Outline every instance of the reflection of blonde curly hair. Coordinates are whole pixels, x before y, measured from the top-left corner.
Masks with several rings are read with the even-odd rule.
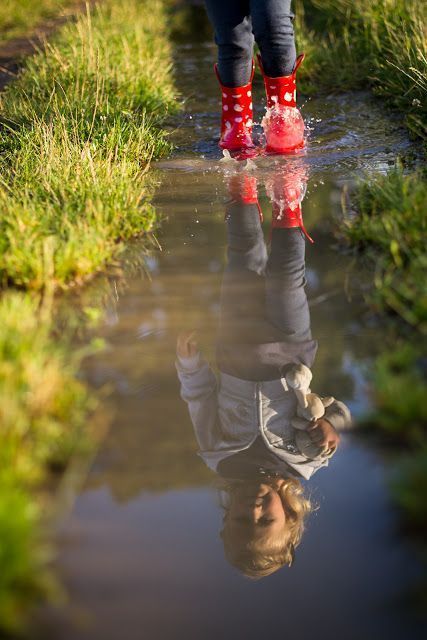
[[[304,529],[305,518],[313,509],[312,503],[304,495],[304,490],[298,479],[286,478],[281,486],[275,488],[276,480],[271,478],[266,482],[278,491],[286,516],[286,526],[282,535],[274,540],[257,539],[256,537],[249,539],[236,538],[232,533],[228,519],[227,506],[223,506],[226,512],[224,519],[224,527],[220,534],[223,540],[225,554],[228,561],[246,576],[252,578],[259,578],[267,576],[278,570],[286,564],[291,566],[294,558],[294,552],[301,540]],[[234,481],[229,481],[221,488],[231,495],[237,485]],[[242,481],[238,481],[239,486]]]

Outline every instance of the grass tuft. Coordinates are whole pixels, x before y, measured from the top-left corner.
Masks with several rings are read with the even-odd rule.
[[[32,0],[2,0],[0,7],[0,35],[3,42],[14,37],[22,36],[35,27],[40,22],[56,16],[68,5],[72,5],[72,0],[37,0],[37,3]]]
[[[426,204],[427,200],[427,181],[421,172],[405,175],[401,166],[399,166],[386,175],[379,175],[360,183],[353,197],[357,214],[347,219],[344,226],[344,235],[348,243],[359,250],[364,260],[374,272],[375,293],[371,296],[371,300],[379,310],[391,310],[412,326],[423,333],[427,333],[427,285],[425,275],[427,268],[427,258],[425,250],[425,239],[427,232]]]
[[[427,484],[427,406],[425,400],[427,396],[427,374],[425,356],[427,325],[427,300],[425,239],[427,228],[425,209],[427,198],[427,181],[421,172],[406,176],[399,166],[387,175],[379,175],[360,184],[354,195],[354,202],[357,212],[345,221],[343,232],[347,243],[357,248],[363,261],[369,266],[374,274],[374,291],[368,295],[369,302],[386,318],[391,314],[402,322],[396,323],[401,339],[384,347],[374,363],[371,387],[375,409],[366,421],[368,426],[377,429],[385,442],[403,444],[411,453],[398,460],[391,488],[396,503],[400,509],[403,521],[412,531],[426,532],[425,488]]]
[[[420,534],[424,536],[427,529],[427,503],[425,499],[427,488],[427,447],[424,443],[424,447],[404,458],[399,465],[392,484],[394,498],[403,515],[406,527],[413,533]]]
[[[150,193],[150,179],[143,174],[150,160],[165,153],[170,147],[159,128],[166,114],[176,106],[170,76],[169,51],[162,3],[131,0],[124,7],[115,0],[106,0],[103,4],[63,29],[56,41],[30,60],[18,80],[9,86],[0,100],[0,204],[3,216],[0,225],[0,274],[3,282],[39,290],[52,283],[59,289],[83,280],[99,270],[121,250],[117,242],[148,231],[154,223],[154,212],[147,199]]]
[[[295,4],[298,23],[296,31],[300,47],[306,50],[309,56],[307,65],[301,68],[301,77],[307,90],[311,92],[323,88],[329,90],[346,90],[370,88],[403,114],[408,128],[417,136],[427,139],[427,51],[426,4],[417,0],[360,0],[356,2],[349,0],[300,0]]]
[[[427,406],[425,402],[426,390],[426,362],[420,354],[420,346],[399,340],[394,346],[380,355],[376,360],[373,372],[373,396],[375,407],[373,414],[369,417],[368,424],[374,424],[376,428],[381,430],[386,439],[393,443],[410,443],[414,445],[424,444],[427,427]]]

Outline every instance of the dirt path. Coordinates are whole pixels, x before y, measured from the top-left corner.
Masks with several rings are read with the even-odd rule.
[[[88,2],[81,0],[75,0],[66,8],[62,10],[60,15],[44,21],[28,34],[18,38],[14,38],[0,45],[0,91],[7,84],[13,80],[18,72],[25,58],[33,54],[38,50],[43,47],[45,42],[49,38],[59,29],[68,22],[75,19],[76,16],[84,10]],[[94,5],[98,0],[90,0],[89,4]]]

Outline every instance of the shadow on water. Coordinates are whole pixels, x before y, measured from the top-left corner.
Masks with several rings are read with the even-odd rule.
[[[215,48],[204,43],[177,46],[177,81],[188,102],[174,135],[178,151],[157,166],[162,181],[155,202],[163,223],[157,237],[162,250],[152,250],[144,259],[147,276],[129,275],[99,334],[108,341],[109,350],[88,360],[85,373],[93,387],[113,386],[114,424],[61,531],[60,568],[71,599],[67,610],[51,614],[52,637],[63,640],[205,638],[311,637],[352,639],[421,637],[421,627],[403,604],[403,595],[420,573],[414,553],[397,535],[386,486],[388,466],[381,453],[348,431],[341,434],[341,445],[327,468],[320,468],[327,459],[316,450],[307,457],[295,456],[290,420],[296,410],[295,392],[281,388],[289,404],[277,399],[277,377],[285,376],[289,363],[314,361],[312,387],[318,394],[332,395],[347,405],[356,419],[369,407],[365,373],[381,336],[363,305],[360,292],[371,276],[355,272],[350,257],[334,252],[331,222],[340,218],[341,186],[364,171],[385,170],[410,144],[400,129],[366,95],[354,94],[306,102],[304,112],[311,129],[307,154],[298,158],[260,158],[248,169],[221,162],[216,144],[218,91],[210,72]],[[224,557],[236,563],[235,548],[243,538],[250,548],[265,544],[246,528],[221,536],[239,497],[228,481],[244,487],[238,518],[244,519],[266,499],[265,481],[301,474],[306,493],[316,508],[309,516],[293,564],[257,581],[249,580]],[[194,328],[206,361],[253,383],[227,391],[227,381],[220,383],[226,399],[190,383],[186,404],[181,398],[175,363],[176,336]],[[245,411],[251,413],[260,351],[264,378],[271,381],[260,396],[272,426],[257,450],[243,460],[232,456],[250,442]],[[303,205],[305,225],[316,244],[304,243],[298,230],[280,228],[277,201],[288,206],[290,185]],[[257,193],[265,219],[261,227],[255,203],[242,203],[241,192]],[[128,261],[133,264],[141,251],[136,242],[128,250]],[[301,281],[305,249],[307,303]],[[252,345],[242,357],[241,343]],[[213,404],[197,402],[208,395]],[[273,257],[266,263],[265,248]],[[314,456],[320,463],[306,465]],[[192,88],[204,87],[203,96]],[[191,422],[187,404],[193,409]]]

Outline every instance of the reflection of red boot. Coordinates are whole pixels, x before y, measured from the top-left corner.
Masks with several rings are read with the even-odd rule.
[[[304,167],[297,167],[296,169],[287,171],[286,173],[278,172],[273,178],[266,182],[266,192],[272,203],[272,228],[294,228],[299,227],[307,239],[312,243],[314,242],[307,232],[304,225],[302,214],[302,208],[301,204],[305,194],[306,189],[307,175]]]
[[[258,200],[257,183],[257,179],[255,176],[245,173],[234,174],[229,180],[228,185],[229,194],[232,202],[247,204],[256,204],[257,206],[261,223],[263,220],[263,214]]]
[[[296,105],[296,73],[306,54],[301,54],[296,61],[294,69],[291,75],[274,78],[265,75],[262,64],[261,56],[258,54],[258,61],[264,79],[267,101],[267,112],[262,122],[266,138],[266,151],[277,153],[289,153],[304,147],[304,122],[301,114]]]
[[[254,73],[254,63],[252,67],[251,77],[249,83],[243,86],[232,88],[223,86],[219,75],[217,65],[215,65],[215,71],[221,88],[222,98],[221,133],[219,145],[222,149],[226,149],[230,151],[253,149],[254,145],[252,138],[253,115],[252,94],[252,81]]]

